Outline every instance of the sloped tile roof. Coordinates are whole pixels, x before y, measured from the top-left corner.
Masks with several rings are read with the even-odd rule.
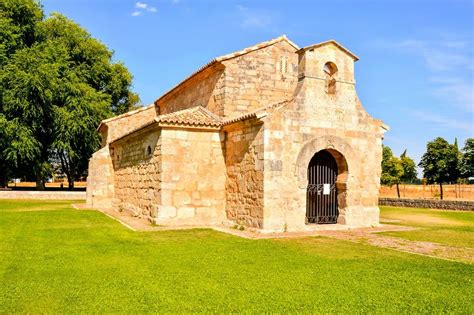
[[[223,126],[246,120],[248,119],[257,118],[260,116],[262,116],[266,115],[270,113],[274,110],[283,107],[292,102],[293,102],[294,98],[291,98],[284,101],[261,107],[251,112],[232,118],[223,120],[222,123]]]
[[[284,101],[259,108],[251,112],[229,119],[224,119],[211,112],[207,109],[201,106],[194,107],[158,116],[153,121],[145,123],[131,130],[127,133],[111,142],[116,142],[127,137],[136,132],[150,126],[155,123],[174,126],[203,127],[219,129],[224,126],[249,119],[263,117],[287,105],[294,101],[294,97]]]
[[[161,115],[155,118],[156,122],[160,123],[193,126],[218,127],[222,126],[222,119],[218,116],[211,112],[207,109],[201,106],[198,106],[167,114]]]

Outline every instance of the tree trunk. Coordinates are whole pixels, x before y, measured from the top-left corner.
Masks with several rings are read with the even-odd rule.
[[[439,184],[440,188],[440,199],[443,200],[443,189],[441,181]]]
[[[7,179],[5,174],[4,173],[0,173],[0,188],[6,188],[8,183],[7,184]]]
[[[40,191],[43,191],[45,189],[45,185],[44,180],[41,175],[42,174],[36,174],[36,189]]]
[[[397,191],[397,195],[399,199],[400,197],[400,193],[399,184],[397,181],[396,185]]]
[[[74,187],[74,178],[69,176],[68,177],[68,190],[72,191]]]

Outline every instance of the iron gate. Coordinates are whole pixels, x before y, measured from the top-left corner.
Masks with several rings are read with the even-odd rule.
[[[308,169],[307,205],[306,215],[307,223],[313,223],[324,224],[337,223],[338,211],[336,181],[337,173],[338,171],[337,164],[333,156],[328,151],[320,151],[314,155],[309,164]]]

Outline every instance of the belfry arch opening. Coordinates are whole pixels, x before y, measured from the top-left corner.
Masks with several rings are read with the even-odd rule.
[[[332,62],[328,62],[324,65],[323,69],[326,77],[325,79],[326,83],[326,93],[329,94],[335,94],[336,92],[336,82],[337,82],[335,77],[338,71],[337,65]]]
[[[318,151],[314,154],[309,163],[307,171],[307,178],[308,182],[306,194],[306,223],[311,224],[335,224],[344,222],[344,210],[346,203],[346,184],[348,172],[346,161],[342,154],[335,150],[329,149]]]

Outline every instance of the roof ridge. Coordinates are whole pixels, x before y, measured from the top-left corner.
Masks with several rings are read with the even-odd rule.
[[[256,44],[237,51],[235,52],[220,56],[213,60],[220,61],[218,62],[223,61],[237,57],[259,49],[264,48],[276,43],[284,40],[288,42],[293,47],[298,50],[301,48],[291,41],[284,34],[280,36],[263,42],[261,42]]]
[[[208,110],[208,109],[201,106],[192,107],[169,113],[157,116],[155,119],[156,122],[175,124],[181,125],[202,126],[218,127],[221,126],[222,119],[218,116]]]
[[[125,113],[118,115],[102,120],[97,128],[99,131],[102,126],[103,125],[109,122],[119,119],[128,117],[135,114],[146,110],[150,108],[155,106],[154,103],[153,103],[146,106],[142,106],[142,107]]]
[[[330,40],[325,41],[307,46],[303,47],[297,51],[299,52],[304,51],[309,49],[314,48],[320,47],[329,44],[334,44],[334,45],[348,54],[356,61],[360,60],[359,59],[359,57],[352,52],[334,39],[330,39]]]

